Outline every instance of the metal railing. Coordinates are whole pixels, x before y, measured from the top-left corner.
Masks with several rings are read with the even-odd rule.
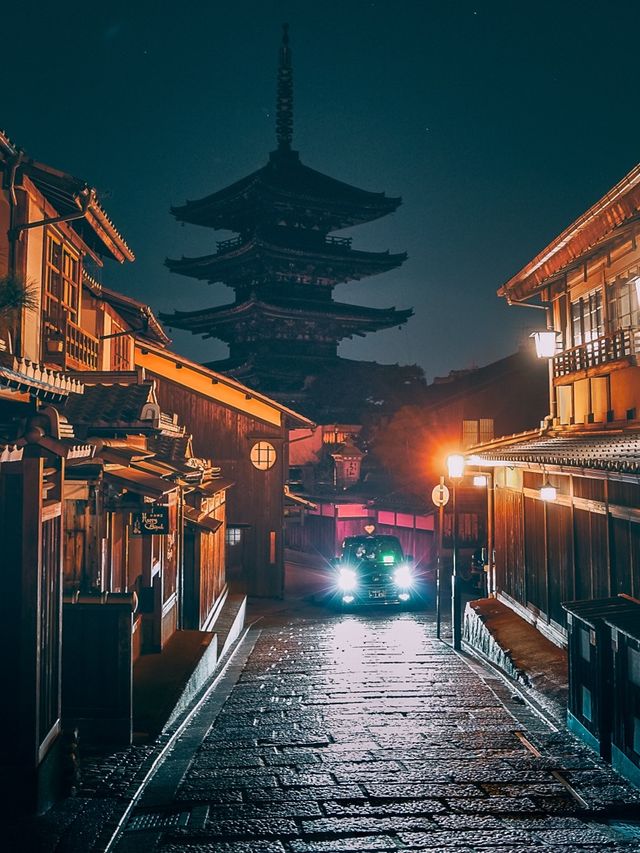
[[[640,329],[632,328],[627,328],[566,350],[553,357],[553,372],[554,378],[568,375],[619,360],[635,356],[640,350]]]

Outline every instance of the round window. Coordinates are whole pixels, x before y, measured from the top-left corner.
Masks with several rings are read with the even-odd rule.
[[[258,470],[268,470],[275,464],[276,458],[276,451],[273,445],[266,441],[257,441],[251,449],[250,458],[252,463]]]

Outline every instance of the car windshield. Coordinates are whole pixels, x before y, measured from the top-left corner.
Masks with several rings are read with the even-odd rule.
[[[356,563],[365,560],[379,562],[385,564],[394,565],[403,560],[403,553],[399,542],[395,537],[387,536],[372,536],[370,537],[349,537],[343,542],[342,559],[347,562]]]

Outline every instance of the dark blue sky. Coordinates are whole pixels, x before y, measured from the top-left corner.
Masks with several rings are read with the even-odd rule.
[[[403,206],[389,218],[352,230],[355,248],[407,251],[410,258],[400,270],[336,288],[336,299],[374,306],[414,307],[415,315],[406,326],[342,344],[340,353],[349,357],[423,365],[429,378],[507,355],[539,320],[539,312],[507,307],[494,291],[640,160],[640,112],[637,107],[639,3],[543,2],[434,2],[415,0],[241,0],[226,2],[47,3],[40,0],[3,9],[3,78],[0,125],[30,155],[86,179],[103,193],[104,205],[138,257],[134,265],[105,268],[104,283],[149,302],[154,310],[190,309],[233,300],[231,291],[167,273],[163,258],[210,252],[226,234],[176,224],[168,207],[219,189],[262,165],[275,145],[274,112],[277,52],[283,20],[290,24],[295,90],[294,145],[307,165],[364,188],[403,196]],[[174,348],[195,359],[209,360],[226,354],[222,344],[175,331]]]

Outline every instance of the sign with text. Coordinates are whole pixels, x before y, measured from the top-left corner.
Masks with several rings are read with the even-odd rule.
[[[432,491],[432,500],[435,505],[439,507],[447,504],[450,496],[448,487],[441,482],[440,484],[435,486]]]
[[[169,526],[169,507],[159,506],[152,509],[132,513],[132,518],[131,531],[132,535],[148,535],[159,534],[161,535],[170,533]]]

